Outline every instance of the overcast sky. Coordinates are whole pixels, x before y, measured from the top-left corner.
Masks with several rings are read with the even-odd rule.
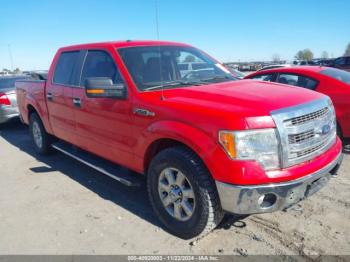
[[[310,48],[317,58],[324,50],[335,57],[343,54],[346,46],[350,41],[350,1],[346,0],[279,0],[250,0],[158,0],[159,24],[160,39],[188,43],[200,48],[222,61],[236,61],[271,60],[272,55],[276,53],[283,59],[291,60],[299,49]],[[130,39],[157,39],[155,12],[155,0],[88,0],[26,1],[13,0],[0,2],[0,68],[11,68],[10,49],[13,57],[13,65],[23,70],[38,69],[48,69],[57,47],[80,43]]]

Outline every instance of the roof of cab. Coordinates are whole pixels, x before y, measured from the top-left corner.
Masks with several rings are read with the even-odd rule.
[[[92,43],[73,45],[60,48],[60,50],[74,50],[85,49],[103,47],[108,47],[112,46],[115,48],[133,47],[138,46],[158,46],[162,45],[181,46],[191,46],[186,44],[174,42],[166,41],[142,40],[125,40],[123,41],[118,41],[104,42]]]

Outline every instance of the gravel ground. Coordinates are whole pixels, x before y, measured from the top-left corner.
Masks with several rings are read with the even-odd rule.
[[[59,153],[46,157],[40,157],[35,154],[29,137],[27,128],[18,123],[0,125],[0,254],[225,254],[244,255],[249,254],[300,254],[305,256],[325,254],[338,255],[350,255],[350,150],[345,152],[344,161],[337,178],[332,180],[327,187],[287,212],[282,212],[244,217],[227,216],[219,227],[209,235],[195,242],[181,240],[164,231],[152,211],[148,201],[145,187],[129,188]]]

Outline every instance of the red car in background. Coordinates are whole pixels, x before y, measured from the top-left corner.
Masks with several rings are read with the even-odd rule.
[[[245,79],[252,79],[264,81],[275,82],[310,89],[324,94],[330,97],[335,107],[338,126],[338,134],[342,137],[350,137],[350,73],[339,69],[319,66],[300,66],[296,67],[278,68],[267,70],[259,71],[246,76]]]

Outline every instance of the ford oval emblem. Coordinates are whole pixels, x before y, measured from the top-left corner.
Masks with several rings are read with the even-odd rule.
[[[331,129],[331,128],[329,124],[325,124],[327,125],[322,126],[321,133],[323,135],[325,135],[329,133]]]

